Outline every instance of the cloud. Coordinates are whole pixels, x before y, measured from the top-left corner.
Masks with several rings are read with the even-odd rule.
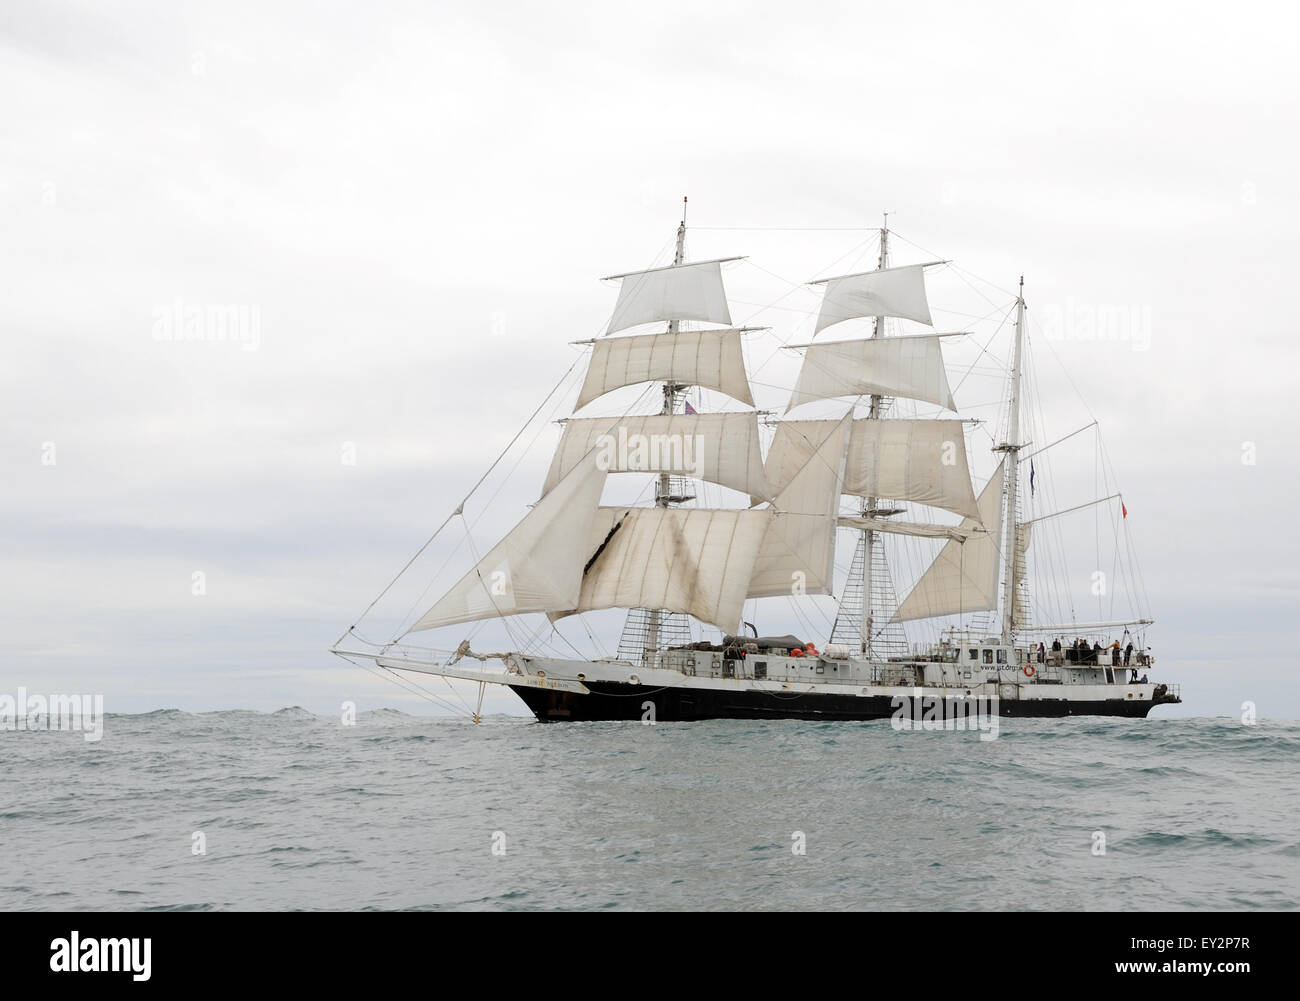
[[[1006,290],[1024,273],[1034,321],[1120,309],[1140,318],[1148,343],[1035,333],[1043,438],[1101,418],[1156,614],[1195,631],[1181,611],[1209,593],[1228,642],[1285,643],[1283,624],[1250,611],[1295,555],[1289,498],[1298,459],[1289,435],[1294,344],[1284,266],[1293,256],[1295,137],[1275,124],[1297,98],[1285,32],[1265,32],[1236,12],[1179,19],[1118,4],[1088,18],[1030,5],[1000,21],[956,5],[931,13],[749,5],[485,10],[480,4],[399,4],[365,14],[345,4],[99,7],[79,4],[9,4],[0,34],[6,156],[0,188],[9,239],[0,242],[5,358],[0,373],[4,601],[13,625],[3,648],[31,688],[107,689],[139,708],[307,705],[332,712],[344,676],[323,650],[453,508],[578,355],[569,343],[598,333],[614,295],[594,278],[666,259],[683,194],[689,194],[692,252],[751,257],[727,271],[737,316],[775,329],[746,340],[761,405],[781,409],[796,363],[779,343],[806,338],[813,302],[797,285],[839,261],[863,261],[865,228],[892,210],[898,260],[928,259],[927,246],[967,270],[937,273],[932,298],[954,325],[1007,304]],[[486,546],[534,501],[573,386],[538,417],[523,464],[503,470],[471,504],[475,545]],[[1096,465],[1087,455],[1040,466],[1062,498],[1091,499]],[[997,432],[998,376],[978,371],[963,389],[986,445]],[[414,604],[464,533],[436,546],[385,622]],[[203,339],[158,338],[158,321],[194,310]],[[244,336],[217,338],[204,316],[239,309]],[[997,315],[954,353],[954,368],[973,365]],[[1089,519],[1072,543],[1086,562],[1094,533]],[[373,675],[355,674],[357,690],[383,701]],[[611,648],[619,621],[594,616]],[[206,573],[207,595],[191,594],[193,572]]]

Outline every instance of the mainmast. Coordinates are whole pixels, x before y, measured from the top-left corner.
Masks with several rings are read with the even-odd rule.
[[[860,630],[861,634],[860,649],[864,657],[869,657],[874,625],[872,585],[872,575],[876,534],[873,530],[864,530],[864,556],[862,568],[862,602]],[[877,271],[888,268],[888,212],[886,212],[880,234],[880,247]],[[862,513],[863,518],[881,517],[897,513],[897,509],[876,510],[877,498],[869,495],[863,502]],[[881,417],[885,396],[873,393],[869,398],[868,419],[877,420]],[[872,338],[883,337],[885,316],[875,316]]]
[[[1011,645],[1014,640],[1014,603],[1016,586],[1017,534],[1016,512],[1018,475],[1018,451],[1023,447],[1020,441],[1020,409],[1022,354],[1024,331],[1025,302],[1023,296],[1023,276],[1021,276],[1018,296],[1011,380],[1010,412],[1007,440],[995,450],[1007,453],[1007,468],[1005,502],[1005,518],[1002,551],[1005,564],[1002,639],[1003,645]]]
[[[643,656],[658,650],[661,614],[659,609],[650,609],[648,613]],[[666,472],[660,474],[656,490],[656,505],[667,509],[675,500],[686,499],[683,497],[674,497],[672,493],[671,476]],[[683,216],[677,230],[675,253],[673,263],[677,267],[684,262],[687,197],[683,196]],[[683,387],[672,382],[665,382],[662,387],[663,403],[661,414],[670,415],[674,413],[678,393]],[[677,320],[670,320],[667,333],[677,333],[681,323]]]
[[[869,657],[873,625],[871,575],[874,558],[875,532],[867,529],[864,533],[864,556],[862,573],[861,650],[864,657]],[[886,269],[888,260],[888,242],[887,213],[885,213],[883,226],[880,231],[880,249],[878,263],[878,270]],[[879,419],[882,399],[880,394],[872,394],[869,399],[868,419]],[[873,517],[876,497],[866,497],[863,502],[862,517]],[[884,336],[884,316],[874,317],[873,338]]]
[[[877,557],[878,533],[909,532],[885,521],[904,510],[887,498],[890,487],[902,499],[938,499],[931,487],[909,479],[907,460],[897,458],[899,448],[906,454],[938,447],[924,443],[930,433],[917,420],[883,422],[892,400],[900,395],[954,409],[936,338],[886,338],[886,318],[893,316],[933,326],[925,291],[923,269],[941,261],[898,268],[890,266],[888,214],[884,213],[876,270],[815,281],[826,288],[814,333],[847,319],[872,318],[871,332],[861,339],[801,346],[808,352],[789,409],[818,398],[852,397],[867,404],[867,414],[853,422],[846,478],[857,485],[842,492],[862,498],[859,515],[840,520],[841,527],[856,527],[861,533],[832,631],[832,642],[854,643],[854,633],[860,655],[870,659],[905,651],[906,640],[900,628],[892,625],[897,608],[883,548]],[[975,513],[975,500],[968,487],[951,478],[941,503],[969,517]],[[879,460],[865,465],[854,449],[873,454],[887,436],[892,459],[882,470]],[[874,616],[877,604],[885,614],[885,627],[877,631]],[[906,365],[900,358],[904,346],[910,353]]]

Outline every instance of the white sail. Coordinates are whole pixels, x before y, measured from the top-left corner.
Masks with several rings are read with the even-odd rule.
[[[963,542],[979,530],[964,530],[957,526],[947,526],[925,523],[905,522],[881,518],[842,516],[838,518],[838,527],[873,531],[927,538],[944,538]]]
[[[607,333],[646,323],[679,320],[696,320],[730,325],[731,321],[721,274],[721,261],[707,261],[676,265],[618,276],[622,279],[619,296]]]
[[[926,265],[911,265],[840,277],[823,281],[826,287],[814,335],[827,327],[852,318],[883,316],[907,318],[931,326],[932,322],[926,294],[923,269]]]
[[[787,411],[811,401],[841,397],[855,397],[872,394],[908,398],[933,403],[955,412],[940,349],[940,334],[831,342],[807,346],[799,377]]]
[[[849,495],[912,501],[949,510],[966,517],[979,517],[971,483],[962,423],[956,420],[858,420],[854,422],[841,492]],[[765,462],[772,489],[779,491],[839,422],[832,420],[806,421],[784,421],[779,426]]]
[[[973,532],[964,544],[954,541],[947,541],[890,621],[901,621],[969,612],[993,610],[998,606],[999,548],[995,532],[973,533],[982,525],[998,525],[1005,466],[1004,459],[977,499],[980,519],[963,519],[958,530]]]
[[[740,510],[601,507],[588,519],[587,550],[590,559],[576,604],[550,616],[553,620],[579,612],[608,608],[652,608],[687,613],[726,632],[738,631],[747,586],[768,525],[776,513],[770,510]]]
[[[1015,568],[1015,585],[1013,589],[1013,629],[1018,631],[1026,627],[1027,621],[1022,592],[1027,570],[1027,551],[1031,542],[1032,524],[1025,523],[1017,525],[1016,533],[1017,537],[1014,568]]]
[[[740,330],[725,329],[638,335],[596,340],[586,376],[575,409],[579,410],[606,393],[625,386],[654,381],[699,386],[719,391],[749,406],[754,405],[744,364]]]
[[[592,515],[597,509],[606,475],[592,453],[574,468],[551,492],[536,504],[522,520],[412,627],[412,632],[463,622],[530,612],[547,612],[572,605],[579,598],[583,567],[590,554],[587,543]]]
[[[838,508],[845,458],[852,422],[850,414],[842,418],[774,499],[773,507],[779,513],[768,529],[749,587],[750,598],[798,594],[830,594],[832,590],[836,515]]]
[[[655,415],[620,418],[580,418],[567,421],[543,489],[546,494],[592,449],[599,449],[598,463],[609,472],[652,472],[694,477],[769,500],[772,495],[766,480],[760,447],[757,416],[753,412],[739,413]]]

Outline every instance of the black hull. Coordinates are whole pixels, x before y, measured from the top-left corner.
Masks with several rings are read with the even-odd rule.
[[[655,688],[610,682],[587,682],[588,695],[522,686],[511,686],[541,722],[619,721],[624,720],[665,722],[722,719],[779,719],[865,721],[892,718],[899,711],[893,697],[808,693],[712,690],[696,688]],[[1180,700],[1166,697],[1149,700],[1118,699],[1097,701],[1000,699],[997,713],[1004,718],[1063,718],[1073,716],[1109,716],[1144,718],[1154,706]],[[653,703],[653,717],[648,717],[647,703]]]

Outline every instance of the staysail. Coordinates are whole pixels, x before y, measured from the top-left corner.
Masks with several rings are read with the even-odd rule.
[[[1015,555],[1015,585],[1013,589],[1013,628],[1017,631],[1022,630],[1028,625],[1024,603],[1023,587],[1027,571],[1027,551],[1031,542],[1032,525],[1028,523],[1017,524],[1016,532],[1017,536]]]
[[[962,422],[957,420],[878,420],[860,419],[854,420],[841,492],[858,497],[880,497],[917,502],[977,519],[979,515],[971,483]],[[769,481],[773,489],[779,491],[840,422],[833,420],[791,421],[779,423],[766,463]]]
[[[568,607],[578,599],[584,564],[590,554],[586,546],[591,518],[596,510],[606,476],[593,452],[576,465],[559,484],[536,504],[522,520],[412,627],[413,632],[468,621],[532,612],[543,612]]]
[[[769,525],[747,594],[754,598],[798,594],[829,594],[832,590],[836,516],[838,508],[845,457],[851,426],[851,415],[845,415],[809,456],[801,469],[785,484],[772,503],[777,518]]]
[[[1005,466],[1004,459],[984,488],[978,498],[979,519],[964,518],[958,530],[971,533],[964,544],[952,540],[945,544],[932,564],[922,575],[890,621],[904,621],[922,618],[996,609],[998,601],[999,566],[999,547],[995,532],[974,532],[983,525],[997,526],[1000,508]]]

